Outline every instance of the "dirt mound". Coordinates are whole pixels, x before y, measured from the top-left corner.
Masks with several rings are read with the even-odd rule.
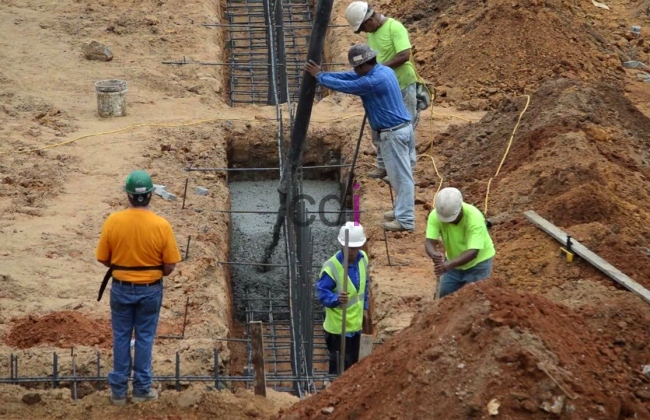
[[[640,327],[633,342],[626,341],[617,325],[592,318],[593,311],[573,310],[537,295],[517,292],[493,280],[464,288],[456,294],[442,300],[417,315],[411,325],[335,381],[330,388],[283,413],[281,418],[376,418],[397,419],[444,418],[449,419],[482,418],[486,416],[488,403],[496,399],[499,413],[503,418],[549,418],[549,413],[566,413],[567,418],[607,418],[648,417],[647,390],[647,382],[641,379],[638,357],[649,357],[647,349],[635,347],[650,330],[649,317],[634,320]],[[334,412],[326,417],[320,410],[333,406]]]
[[[650,200],[647,190],[647,182],[650,175],[650,146],[647,142],[650,122],[617,88],[604,85],[593,85],[563,79],[545,83],[531,98],[499,176],[491,183],[487,210],[495,225],[493,233],[503,258],[517,268],[507,273],[511,278],[531,276],[526,269],[532,255],[522,258],[524,243],[514,244],[526,234],[522,213],[530,209],[536,211],[639,282],[650,288],[650,269],[647,264],[629,264],[634,260],[645,261],[650,251]],[[488,113],[479,123],[451,130],[436,141],[433,153],[440,162],[439,169],[447,185],[460,187],[468,201],[478,205],[483,211],[489,178],[494,176],[505,152],[513,129],[526,104],[526,97],[504,101],[496,111]],[[431,168],[423,164],[422,186],[437,187],[439,180]],[[554,274],[531,267],[531,272],[536,275]],[[539,247],[539,241],[533,239],[529,248]],[[540,253],[535,258],[548,258]],[[538,233],[537,238],[545,238]]]
[[[81,313],[73,311],[63,311],[48,314],[42,317],[31,315],[21,320],[17,320],[7,335],[5,341],[8,345],[22,349],[42,345],[50,345],[58,347],[68,347],[81,345],[96,346],[107,348],[112,346],[112,331],[108,320],[94,320],[87,318]]]
[[[580,80],[618,80],[624,72],[617,52],[621,51],[593,29],[590,13],[595,9],[591,2],[572,2],[561,0],[498,0],[487,2],[471,0],[447,0],[439,3],[426,0],[403,0],[392,2],[384,12],[401,20],[410,30],[416,63],[422,76],[439,87],[439,97],[444,101],[471,109],[485,109],[498,105],[504,93],[522,92],[534,90],[544,81],[550,78],[564,77]]]

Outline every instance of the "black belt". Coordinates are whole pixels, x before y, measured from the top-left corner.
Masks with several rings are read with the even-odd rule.
[[[378,130],[379,133],[388,132],[392,132],[406,127],[411,124],[410,122],[406,122],[390,128],[382,129]]]
[[[152,282],[146,283],[137,283],[129,281],[125,281],[119,280],[113,277],[113,283],[117,283],[121,285],[134,286],[138,287],[139,286],[148,286],[146,287],[154,286],[161,283],[163,279],[159,279]]]
[[[155,266],[149,266],[127,267],[119,266],[115,265],[111,265],[104,277],[101,284],[98,296],[98,303],[101,299],[108,282],[108,281],[112,276],[113,271],[117,270],[122,271],[138,271],[159,270],[163,270],[164,266],[163,265]],[[118,280],[116,281],[124,283],[123,281]]]

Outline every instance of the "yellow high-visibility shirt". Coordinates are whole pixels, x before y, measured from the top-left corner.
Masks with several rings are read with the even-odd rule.
[[[487,260],[491,258],[495,255],[495,248],[486,226],[486,221],[484,216],[479,209],[472,205],[464,202],[462,206],[463,216],[457,225],[450,223],[443,223],[438,219],[435,208],[429,215],[426,233],[426,239],[438,240],[441,236],[446,253],[447,259],[452,260],[456,258],[464,252],[471,249],[477,249],[479,252],[476,258],[465,265],[457,267],[457,269],[466,270],[475,266],[479,263]]]
[[[390,17],[386,22],[373,33],[367,33],[367,39],[368,45],[377,52],[377,62],[384,63],[392,59],[398,53],[412,48],[409,38],[408,32],[402,23]],[[400,66],[393,69],[398,80],[401,91],[417,81],[415,69],[410,59]]]

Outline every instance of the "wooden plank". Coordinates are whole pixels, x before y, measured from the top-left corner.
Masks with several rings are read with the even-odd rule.
[[[266,379],[264,359],[262,328],[262,321],[252,321],[250,324],[251,337],[252,353],[252,361],[255,373],[254,388],[255,395],[260,395],[266,397]]]
[[[360,340],[359,361],[368,356],[372,353],[374,344],[373,343],[373,336],[369,334],[362,334]]]
[[[572,252],[578,255],[618,283],[627,289],[636,294],[648,303],[650,303],[650,291],[642,286],[580,243],[572,238]],[[566,245],[567,238],[567,234],[557,227],[543,218],[534,211],[530,210],[523,213],[525,217],[542,230],[557,240],[563,245]]]

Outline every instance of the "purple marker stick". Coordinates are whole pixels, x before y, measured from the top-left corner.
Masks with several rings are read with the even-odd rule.
[[[354,194],[353,199],[354,224],[355,226],[359,226],[360,224],[360,214],[359,210],[360,206],[360,199],[358,194]],[[359,184],[355,182],[353,188],[354,190],[358,190],[361,186]]]

